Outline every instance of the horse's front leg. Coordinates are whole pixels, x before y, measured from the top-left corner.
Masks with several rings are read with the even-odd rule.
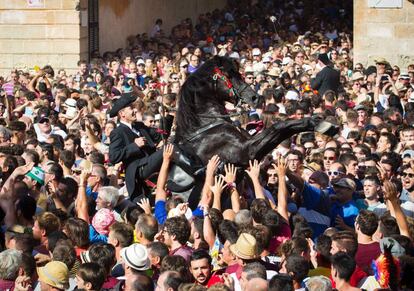
[[[313,131],[315,125],[313,121],[309,118],[305,118],[300,120],[290,120],[276,123],[270,127],[266,129],[259,134],[253,137],[246,144],[246,149],[248,153],[249,160],[258,159],[256,160],[261,160],[269,153],[279,144],[283,141],[289,138],[298,133],[306,131]]]

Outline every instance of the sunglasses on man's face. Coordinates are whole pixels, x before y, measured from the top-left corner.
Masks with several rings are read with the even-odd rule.
[[[343,173],[340,171],[328,171],[327,174],[328,172],[328,176],[338,176]]]
[[[405,172],[401,173],[401,177],[403,177],[404,178],[408,176],[410,178],[414,178],[414,173],[410,173]]]
[[[39,120],[39,123],[42,124],[48,123],[51,121],[47,118],[43,118]]]

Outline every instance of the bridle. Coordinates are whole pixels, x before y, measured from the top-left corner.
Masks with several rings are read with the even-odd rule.
[[[239,112],[228,114],[217,115],[197,114],[201,117],[208,118],[228,118],[232,117],[239,116],[245,111],[242,107],[242,94],[245,90],[249,88],[249,85],[243,82],[239,89],[235,87],[229,78],[216,66],[213,71],[214,73],[212,77],[214,82],[214,91],[218,92],[217,91],[217,86],[218,80],[222,80],[227,88],[227,94],[231,97],[236,97],[236,103],[235,108],[240,108]]]

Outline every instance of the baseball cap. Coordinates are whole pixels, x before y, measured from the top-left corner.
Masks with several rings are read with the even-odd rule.
[[[333,186],[344,188],[346,188],[355,191],[356,187],[356,185],[354,181],[352,179],[348,178],[342,178],[337,181],[338,182],[333,183]]]

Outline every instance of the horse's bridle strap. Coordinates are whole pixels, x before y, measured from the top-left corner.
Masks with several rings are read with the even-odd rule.
[[[209,130],[226,122],[223,120],[219,120],[215,122],[202,127],[196,131],[188,138],[187,139],[188,142],[194,140],[196,137]]]

